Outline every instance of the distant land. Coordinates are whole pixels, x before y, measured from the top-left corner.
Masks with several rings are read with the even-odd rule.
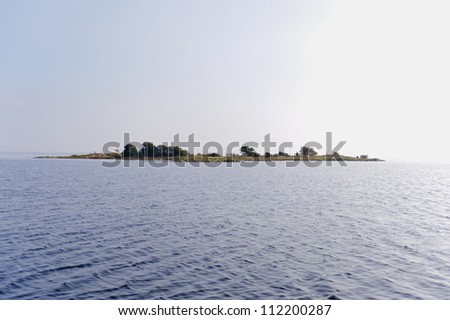
[[[367,155],[355,156],[348,156],[335,153],[333,154],[319,155],[313,148],[303,147],[293,155],[282,152],[275,154],[265,153],[263,156],[256,152],[254,148],[246,146],[240,147],[240,154],[221,155],[216,153],[190,155],[186,150],[176,147],[161,145],[156,146],[146,141],[140,151],[133,144],[127,144],[122,152],[78,154],[63,156],[40,156],[34,157],[40,159],[112,159],[135,160],[163,160],[179,162],[229,162],[252,161],[357,161],[362,162],[385,161],[378,158],[371,158]]]
[[[235,155],[231,156],[192,155],[184,157],[128,157],[124,157],[119,153],[109,153],[105,154],[101,153],[89,153],[91,154],[86,154],[63,156],[36,156],[35,159],[113,159],[136,160],[144,159],[145,160],[162,160],[186,162],[229,162],[252,161],[356,161],[363,162],[386,161],[378,158],[364,158],[341,155],[336,156],[334,155],[321,155],[305,157],[299,156],[277,156],[277,155],[269,157],[262,156],[258,157],[252,157]]]

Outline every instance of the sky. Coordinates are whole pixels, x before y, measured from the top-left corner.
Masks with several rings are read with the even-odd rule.
[[[393,0],[363,1],[237,0],[219,1],[204,0],[126,1],[46,0],[40,1],[0,0],[0,152],[31,152],[76,153],[100,151],[107,141],[123,142],[124,133],[129,133],[134,141],[171,142],[177,132],[184,141],[191,132],[202,145],[212,140],[222,143],[252,141],[261,142],[268,132],[275,143],[292,142],[294,146],[289,152],[296,152],[305,142],[316,141],[324,145],[326,132],[332,132],[334,142],[347,141],[340,153],[348,155],[364,154],[389,160],[450,162],[449,136],[450,79],[450,1],[405,1]]]

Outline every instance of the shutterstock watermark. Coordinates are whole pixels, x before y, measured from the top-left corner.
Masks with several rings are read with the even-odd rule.
[[[225,145],[215,141],[210,141],[203,144],[200,152],[201,143],[195,139],[194,133],[190,134],[186,141],[181,141],[179,133],[175,134],[172,142],[164,142],[157,146],[147,142],[142,143],[130,140],[130,133],[124,133],[123,144],[116,141],[105,142],[102,149],[103,153],[111,157],[102,162],[103,167],[112,168],[120,166],[129,167],[131,161],[139,161],[139,167],[151,166],[156,167],[166,167],[171,162],[180,167],[192,166],[199,167],[201,163],[209,167],[215,167],[223,165],[230,167],[237,165],[244,167],[254,167],[260,165],[265,165],[271,167],[282,165],[286,167],[295,167],[302,164],[308,167],[317,167],[323,164],[330,167],[334,161],[341,166],[346,166],[345,159],[338,153],[348,141],[340,141],[333,147],[332,133],[327,131],[325,149],[321,143],[314,141],[306,142],[295,154],[288,154],[286,150],[295,146],[292,142],[284,142],[278,143],[271,140],[270,132],[265,135],[262,142],[249,141],[242,143],[238,141],[233,141]],[[324,155],[317,154],[322,150],[326,151]],[[258,153],[257,150],[262,148],[263,154]],[[118,151],[123,147],[123,152]]]

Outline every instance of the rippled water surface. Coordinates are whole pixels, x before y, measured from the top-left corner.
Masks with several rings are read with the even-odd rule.
[[[329,299],[450,299],[450,166],[377,163],[348,163],[347,167],[328,167],[308,168],[302,165],[292,168],[259,166],[255,168],[221,167],[180,168],[172,164],[165,168],[138,168],[136,161],[128,168],[105,169],[95,160],[60,160],[0,159],[0,299]]]

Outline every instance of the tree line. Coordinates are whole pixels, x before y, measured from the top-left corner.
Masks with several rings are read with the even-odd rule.
[[[187,156],[188,152],[180,147],[174,146],[159,145],[157,146],[150,142],[144,142],[140,150],[134,145],[130,143],[130,144],[125,145],[122,155],[125,158],[130,158],[151,157],[178,157]]]
[[[148,157],[146,158],[159,157],[184,157],[189,155],[187,151],[177,146],[155,145],[150,142],[144,142],[140,150],[134,145],[130,143],[125,145],[124,149],[122,153],[123,158],[141,158]],[[261,155],[252,147],[243,145],[240,149],[241,155],[249,157],[260,157]],[[305,156],[317,155],[317,153],[311,148],[305,146],[300,149],[300,152],[295,153],[296,157],[300,155]],[[280,151],[278,154],[272,155],[269,153],[264,154],[265,157],[276,156],[283,156],[287,157],[290,154]],[[221,156],[216,153],[211,153],[213,154],[208,154],[208,156]]]

